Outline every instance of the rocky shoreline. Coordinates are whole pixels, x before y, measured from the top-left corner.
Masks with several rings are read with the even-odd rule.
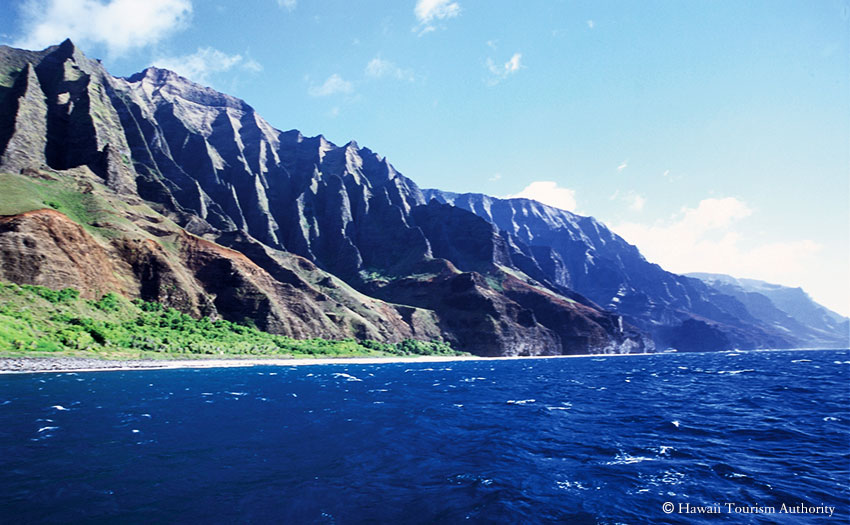
[[[222,359],[195,359],[191,360],[181,359],[148,359],[122,360],[74,357],[14,357],[0,358],[0,373],[70,372],[75,371],[108,371],[142,369],[146,370],[159,369],[262,366],[287,366],[321,364],[371,364],[395,362],[427,362],[457,360],[470,358],[451,356],[426,356],[409,358],[379,357],[307,359],[288,358],[242,359],[238,358]]]
[[[483,360],[542,359],[585,357],[588,356],[559,355],[557,356],[524,356],[502,357],[454,356],[381,357],[317,358],[275,358],[183,359],[148,359],[122,360],[75,357],[0,357],[0,374],[22,373],[137,370],[193,368],[241,367],[260,366],[288,366],[334,364],[361,364],[418,363]],[[605,357],[617,355],[611,354]]]

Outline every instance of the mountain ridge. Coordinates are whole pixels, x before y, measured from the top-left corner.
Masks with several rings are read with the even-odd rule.
[[[7,119],[2,124],[10,137],[40,138],[39,124],[47,128],[45,147],[31,141],[5,142],[3,156],[22,151],[28,155],[21,163],[4,162],[4,171],[34,178],[33,192],[48,191],[44,186],[66,185],[65,199],[77,198],[76,189],[86,188],[111,215],[127,222],[119,234],[113,222],[93,242],[102,246],[125,285],[122,293],[168,304],[197,315],[217,315],[287,334],[306,323],[298,336],[367,337],[392,341],[404,337],[441,338],[484,355],[549,354],[644,350],[646,340],[609,313],[556,298],[544,288],[529,287],[516,296],[539,295],[537,309],[566,310],[580,320],[580,333],[538,323],[534,312],[509,298],[500,284],[511,277],[490,261],[486,247],[501,245],[500,239],[472,214],[459,218],[458,228],[472,227],[468,240],[481,249],[460,265],[487,271],[486,277],[432,255],[431,244],[413,217],[426,215],[420,189],[379,155],[352,142],[340,148],[321,137],[305,137],[298,131],[277,131],[244,102],[203,87],[164,70],[150,69],[123,79],[113,77],[68,41],[36,53],[3,48],[2,75]],[[344,282],[346,301],[373,305],[367,311],[384,312],[367,324],[357,311],[335,312],[342,304],[327,299]],[[24,216],[14,218],[32,232],[8,231],[0,242],[18,250],[28,234],[36,249],[49,247]],[[0,267],[0,273],[23,282],[57,271],[44,253],[42,270],[20,275]],[[18,85],[33,91],[33,115],[25,115],[16,107],[30,103],[13,86]],[[146,211],[124,209],[118,201],[139,199]],[[303,272],[325,274],[316,282],[304,283]],[[296,291],[318,286],[322,290],[305,294]],[[12,188],[26,185],[8,175]],[[384,318],[383,329],[370,328]],[[86,218],[82,226],[99,224]]]
[[[98,61],[89,60],[69,40],[36,53],[0,46],[0,166],[10,190],[28,189],[27,200],[39,206],[36,196],[63,188],[59,211],[88,231],[111,258],[125,294],[164,302],[195,315],[211,314],[285,333],[300,322],[302,336],[321,334],[395,341],[405,337],[442,339],[479,355],[520,355],[652,351],[654,340],[686,350],[794,345],[795,341],[759,324],[738,300],[706,286],[699,294],[683,295],[654,317],[612,303],[643,300],[638,285],[652,287],[651,277],[629,276],[622,259],[646,261],[634,247],[623,247],[602,224],[589,217],[554,229],[547,244],[537,241],[547,232],[501,227],[498,222],[455,203],[439,202],[394,168],[385,158],[353,141],[339,147],[322,137],[275,129],[245,102],[195,83],[166,70],[151,68],[125,78],[111,77]],[[588,248],[612,241],[616,254],[600,258],[605,265],[615,261],[614,283],[606,272],[575,272],[576,258],[587,260]],[[80,210],[62,204],[87,198],[108,211],[109,221],[94,220],[95,208]],[[0,235],[10,254],[24,249],[20,231]],[[679,276],[666,277],[672,287],[699,288],[701,281]],[[625,294],[597,300],[624,283],[631,285]],[[32,211],[7,203],[4,214]],[[4,260],[0,261],[0,275],[11,275]],[[38,277],[11,272],[19,281]],[[30,236],[37,247],[42,234]]]

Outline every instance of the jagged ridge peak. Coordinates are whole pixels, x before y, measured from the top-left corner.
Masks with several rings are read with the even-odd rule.
[[[162,95],[172,103],[174,97],[178,97],[189,102],[211,107],[223,107],[235,109],[248,113],[253,113],[254,109],[243,100],[233,96],[225,94],[214,89],[195,82],[171,70],[152,66],[130,76],[117,79],[125,82],[130,88],[141,88],[153,96],[157,94]]]

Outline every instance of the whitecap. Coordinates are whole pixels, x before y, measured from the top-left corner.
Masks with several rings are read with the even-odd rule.
[[[561,406],[546,406],[546,409],[551,411],[554,410],[569,410],[570,408],[571,407]]]
[[[248,394],[245,392],[225,392],[228,394],[235,396],[245,396]]]
[[[523,405],[533,403],[537,400],[534,399],[527,399],[523,400],[508,400],[507,403],[508,404]]]
[[[54,426],[44,426],[46,427],[41,427],[38,431],[38,433],[40,433],[55,430],[59,428],[60,427]]]
[[[201,395],[204,396],[211,396],[215,394],[207,392],[206,392],[202,392]]]
[[[68,411],[69,409],[64,407],[60,405],[52,405],[54,406],[49,407],[58,411]]]
[[[344,378],[348,381],[358,382],[362,381],[362,380],[356,377],[346,373],[334,373],[333,376],[339,378]]]
[[[639,463],[647,461],[657,461],[659,458],[653,458],[642,456],[633,456],[627,453],[621,453],[614,457],[613,461],[606,462],[605,465],[617,465],[632,464]]]
[[[460,408],[461,408],[465,405],[461,404],[453,404],[453,407]]]
[[[140,430],[136,429],[132,429],[132,433],[140,433]]]
[[[152,416],[150,414],[146,413],[142,414],[141,413],[140,417],[152,418]]]
[[[811,360],[807,359],[798,359],[790,361],[793,363],[798,363],[811,362]]]
[[[675,426],[677,428],[679,428],[680,424],[680,422],[676,420],[672,421],[671,420],[671,424]]]
[[[556,486],[561,489],[569,489],[588,490],[589,488],[580,482],[574,481],[565,480],[563,481],[556,481]]]
[[[840,421],[840,419],[835,417],[829,416],[823,418],[823,421]]]

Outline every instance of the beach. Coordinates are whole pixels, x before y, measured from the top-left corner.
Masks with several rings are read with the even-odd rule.
[[[169,369],[188,368],[244,367],[259,366],[294,366],[332,364],[367,364],[443,362],[479,360],[540,359],[577,357],[582,356],[552,355],[548,356],[520,356],[498,357],[458,356],[372,357],[326,358],[263,358],[157,359],[115,360],[78,357],[0,357],[0,374],[14,373],[103,371]]]

